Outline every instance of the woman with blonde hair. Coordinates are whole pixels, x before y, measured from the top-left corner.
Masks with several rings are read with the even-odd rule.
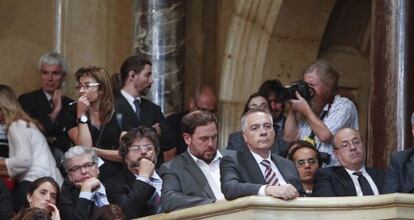
[[[72,109],[72,113],[68,115],[67,122],[67,128],[69,137],[76,145],[80,145],[86,147],[94,147],[97,155],[103,159],[105,163],[100,169],[101,173],[99,177],[103,180],[117,172],[122,168],[120,162],[121,159],[117,152],[121,130],[121,125],[119,125],[114,108],[114,101],[110,77],[108,73],[105,69],[100,67],[91,66],[81,68],[76,71],[75,75],[77,83],[76,88],[79,94],[76,106]]]
[[[27,115],[22,109],[13,90],[9,87],[5,85],[0,85],[0,123],[5,125],[9,146],[9,154],[8,158],[0,159],[0,176],[5,177],[10,177],[16,179],[17,183],[12,192],[14,209],[19,210],[26,195],[26,190],[30,183],[40,177],[46,176],[50,176],[56,180],[61,186],[63,179],[59,171],[56,167],[56,164],[45,137],[39,129],[41,126],[34,120]]]

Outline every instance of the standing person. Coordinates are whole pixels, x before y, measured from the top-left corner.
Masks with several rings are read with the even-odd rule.
[[[184,116],[189,113],[197,110],[208,111],[216,114],[217,108],[217,99],[216,94],[212,87],[208,86],[203,86],[197,89],[196,89],[194,93],[188,102],[188,110],[183,111],[172,114],[166,118],[166,122],[169,126],[175,138],[174,146],[177,146],[175,155],[179,155],[187,150],[187,145],[184,140],[182,135],[181,122]]]
[[[67,135],[66,130],[62,121],[63,119],[63,112],[69,107],[69,103],[74,101],[63,94],[63,87],[62,89],[67,73],[67,64],[65,59],[58,53],[50,52],[52,53],[46,53],[42,55],[39,61],[39,69],[41,76],[41,88],[37,90],[24,94],[19,97],[19,101],[24,111],[39,122],[42,125],[49,144],[52,149],[56,149],[57,148],[64,152],[71,146],[71,142]]]
[[[9,87],[5,85],[0,85],[0,123],[6,126],[7,137],[9,142],[9,154],[8,158],[0,159],[0,176],[13,178],[17,180],[17,184],[14,189],[13,194],[13,208],[17,211],[22,207],[22,203],[25,199],[27,188],[31,182],[42,176],[51,176],[60,184],[62,184],[63,179],[58,169],[45,137],[39,129],[40,125],[26,114],[21,107],[13,90]]]
[[[118,154],[119,141],[121,130],[114,108],[114,100],[111,85],[110,76],[104,68],[91,66],[92,67],[83,67],[77,70],[75,74],[77,84],[76,88],[79,94],[79,97],[76,104],[67,118],[67,124],[68,134],[71,139],[76,145],[80,145],[86,147],[95,147],[97,155],[103,159],[105,163],[100,167],[101,171],[101,179],[103,180],[115,174],[123,168],[120,163],[121,159]]]
[[[307,196],[311,196],[313,189],[313,182],[314,176],[316,171],[321,165],[319,153],[313,145],[306,141],[299,140],[291,143],[289,149],[288,155],[288,159],[294,162],[299,173],[302,184],[303,187]]]
[[[334,152],[339,161],[342,166],[335,166],[319,169],[314,176],[314,187],[312,195],[315,196],[325,197],[342,196],[357,196],[378,195],[383,192],[383,188],[385,176],[385,172],[377,169],[365,166],[365,160],[366,156],[365,147],[359,132],[352,128],[342,128],[334,135]]]
[[[129,130],[141,126],[152,127],[160,137],[162,154],[159,155],[158,160],[158,164],[169,160],[175,156],[175,148],[173,139],[175,138],[172,134],[168,126],[164,122],[165,119],[160,107],[149,100],[145,99],[144,96],[148,94],[153,82],[151,67],[152,65],[150,61],[143,59],[139,56],[135,55],[127,58],[121,66],[120,73],[117,73],[113,76],[114,88],[117,88],[115,92],[116,95],[115,102],[116,111],[122,115],[122,122],[124,130]]]
[[[284,136],[285,141],[290,142],[297,140],[307,140],[313,143],[316,148],[321,152],[327,153],[330,157],[330,161],[326,165],[331,166],[338,165],[338,161],[336,157],[333,153],[334,149],[332,145],[333,137],[340,128],[349,127],[358,130],[358,115],[357,110],[353,102],[349,99],[339,94],[338,88],[339,74],[328,62],[321,60],[317,60],[303,73],[303,79],[314,91],[314,95],[309,104],[297,91],[296,94],[297,99],[290,100],[291,106],[285,125]]]
[[[160,169],[160,174],[163,180],[162,195],[161,199],[163,210],[167,212],[175,210],[199,205],[212,203],[217,201],[224,200],[224,196],[221,191],[220,182],[220,163],[222,156],[218,149],[217,143],[218,139],[218,124],[216,116],[210,112],[197,110],[185,115],[182,121],[182,125],[183,137],[188,146],[186,151],[169,162],[162,165]]]

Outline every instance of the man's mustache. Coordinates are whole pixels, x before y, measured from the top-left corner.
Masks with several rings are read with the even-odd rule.
[[[134,162],[130,163],[129,168],[135,168],[140,166],[140,161],[145,158],[146,159],[147,159],[153,162],[153,160],[148,157],[144,156],[139,158],[138,159],[138,160]]]

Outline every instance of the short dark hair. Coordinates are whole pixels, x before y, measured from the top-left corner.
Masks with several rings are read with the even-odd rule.
[[[267,99],[273,94],[275,97],[277,102],[284,102],[283,92],[282,94],[283,87],[282,83],[278,80],[277,79],[273,79],[271,80],[267,80],[262,83],[258,90],[258,93]]]
[[[297,151],[298,150],[304,148],[308,148],[314,151],[316,154],[318,161],[319,166],[321,167],[322,165],[322,161],[321,161],[319,152],[312,144],[307,141],[302,140],[298,140],[293,142],[292,141],[289,145],[288,157],[289,160],[294,161],[294,155]]]
[[[111,78],[114,94],[119,94],[121,89],[125,85],[126,81],[128,78],[128,73],[131,71],[135,71],[133,72],[139,73],[144,69],[145,65],[149,65],[152,66],[152,63],[141,55],[135,55],[127,58],[122,64],[119,73],[114,73]]]
[[[261,94],[257,92],[256,92],[251,95],[249,97],[246,103],[245,104],[244,109],[242,115],[243,116],[246,112],[250,110],[249,108],[249,104],[252,99],[258,97],[262,97],[266,100],[269,107],[270,109],[270,104],[268,99],[264,96]]]
[[[105,205],[96,209],[90,219],[93,220],[111,220],[113,219],[126,220],[126,218],[121,208],[117,205],[113,204],[108,204],[110,205]]]
[[[125,158],[128,153],[128,150],[131,146],[135,140],[145,138],[147,138],[153,143],[157,156],[160,150],[160,145],[158,137],[156,133],[152,129],[145,126],[139,126],[139,127],[129,130],[126,134],[121,137],[120,144],[118,151],[119,155],[122,157],[122,161],[125,162]]]
[[[181,124],[183,134],[184,133],[186,133],[192,135],[197,127],[206,125],[209,123],[213,122],[216,126],[217,128],[218,123],[217,116],[216,118],[215,114],[207,111],[202,111],[198,110],[189,113],[183,117]]]

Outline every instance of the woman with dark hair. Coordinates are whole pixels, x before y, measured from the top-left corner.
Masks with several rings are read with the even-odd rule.
[[[67,115],[66,120],[68,134],[71,140],[77,145],[94,148],[98,156],[104,159],[105,164],[100,168],[102,181],[111,175],[118,172],[122,168],[119,162],[121,159],[117,152],[121,130],[119,123],[118,125],[116,114],[114,108],[114,101],[110,77],[108,73],[104,68],[91,66],[92,67],[83,67],[77,70],[75,74],[77,83],[76,88],[79,94],[75,109],[72,109],[73,112]]]
[[[54,220],[48,213],[48,212],[43,209],[35,207],[31,207],[23,210],[16,215],[16,216],[11,219],[13,220]]]
[[[126,220],[126,218],[122,211],[122,209],[117,205],[106,205],[96,209],[91,218],[91,220]]]
[[[60,184],[62,184],[63,179],[59,171],[56,167],[56,163],[45,137],[40,130],[41,126],[38,122],[28,116],[22,109],[13,90],[9,87],[5,85],[0,85],[0,123],[5,125],[9,146],[9,154],[8,158],[0,159],[0,176],[13,178],[17,180],[17,184],[13,190],[13,206],[17,212],[22,206],[27,188],[31,182],[40,177],[45,176],[51,176]]]

